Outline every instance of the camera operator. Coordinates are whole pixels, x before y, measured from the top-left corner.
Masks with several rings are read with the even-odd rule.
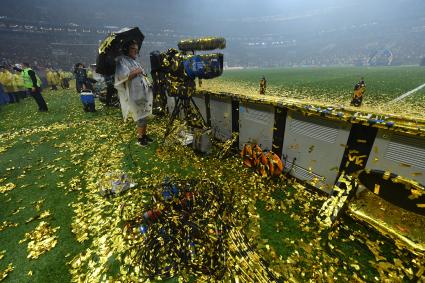
[[[122,52],[124,55],[118,57],[117,60],[115,75],[115,86],[118,92],[122,113],[124,120],[126,120],[130,115],[137,124],[137,136],[139,145],[144,146],[153,141],[147,134],[147,118],[152,112],[152,103],[153,99],[152,90],[142,66],[136,61],[139,53],[139,44],[135,41],[127,41],[122,46]]]
[[[79,93],[84,90],[88,90],[93,91],[93,85],[96,81],[96,80],[89,78],[87,72],[86,67],[81,63],[77,63],[74,68],[74,73],[76,80],[76,89],[78,93]]]

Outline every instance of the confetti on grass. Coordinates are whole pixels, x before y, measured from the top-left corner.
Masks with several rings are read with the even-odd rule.
[[[8,274],[14,270],[14,268],[11,262],[6,269],[2,271],[0,271],[0,281],[3,281],[8,275]]]
[[[0,232],[1,232],[7,228],[12,227],[17,227],[18,225],[19,224],[10,222],[6,221],[2,221],[4,222],[0,223]]]
[[[16,188],[16,185],[13,183],[8,183],[2,186],[0,186],[0,193],[5,193],[10,191]]]
[[[29,233],[26,233],[24,239],[18,243],[22,243],[26,241],[30,241],[28,244],[28,258],[33,259],[37,259],[41,255],[55,247],[57,243],[57,235],[53,235],[58,231],[60,227],[51,228],[47,222],[42,221],[35,229],[35,230]]]

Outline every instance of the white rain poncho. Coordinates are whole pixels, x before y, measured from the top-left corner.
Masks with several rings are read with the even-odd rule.
[[[146,77],[140,74],[131,80],[127,80],[131,71],[137,68],[142,68],[138,62],[130,57],[126,56],[121,56],[117,58],[115,76],[115,88],[117,89],[121,107],[122,113],[124,120],[127,120],[130,115],[135,122],[152,114],[152,106],[153,98],[152,89]]]

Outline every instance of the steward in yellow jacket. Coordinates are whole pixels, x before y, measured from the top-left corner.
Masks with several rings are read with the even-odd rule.
[[[56,73],[57,72],[52,69],[48,69],[46,72],[46,76],[48,84],[51,88],[51,90],[57,90],[58,81]]]
[[[37,74],[30,68],[28,63],[24,63],[22,64],[23,68],[21,72],[24,87],[31,93],[31,95],[35,100],[38,106],[38,110],[41,112],[47,112],[48,108],[46,103],[41,93],[41,80]]]
[[[12,72],[11,72],[8,70],[4,70],[2,76],[2,81],[4,92],[8,95],[9,99],[9,103],[12,103],[19,102],[19,97],[15,95],[15,91],[14,78]]]
[[[59,74],[60,84],[63,90],[64,89],[69,89],[69,82],[70,78],[68,76],[67,72],[65,72],[61,70],[60,69]]]
[[[15,96],[18,100],[22,99],[26,97],[26,91],[24,87],[22,77],[16,65],[14,68],[14,70],[15,70],[12,75],[12,84],[14,92],[13,92]]]

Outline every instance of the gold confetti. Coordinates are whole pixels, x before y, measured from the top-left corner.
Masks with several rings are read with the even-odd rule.
[[[256,282],[272,282],[271,277],[292,281],[302,281],[314,280],[319,282],[360,280],[369,281],[374,280],[364,268],[371,268],[369,264],[356,262],[356,250],[343,253],[337,241],[352,240],[372,252],[377,262],[386,262],[372,268],[384,270],[377,277],[377,282],[391,278],[406,278],[407,274],[422,274],[418,263],[411,264],[404,259],[402,263],[386,259],[377,242],[368,243],[369,235],[344,227],[344,219],[335,226],[335,233],[330,233],[329,245],[331,252],[324,249],[322,235],[317,233],[317,225],[313,220],[326,198],[310,192],[296,180],[283,178],[276,181],[258,178],[243,168],[239,160],[230,154],[232,141],[225,142],[223,157],[219,153],[209,156],[197,156],[188,148],[167,140],[166,145],[153,150],[133,148],[134,134],[131,126],[118,124],[116,117],[103,117],[113,130],[97,127],[100,122],[92,118],[77,126],[72,123],[57,123],[44,127],[35,127],[16,134],[11,132],[10,136],[28,138],[29,142],[34,143],[29,137],[33,134],[48,133],[65,128],[78,129],[78,134],[69,137],[66,142],[58,141],[54,148],[69,153],[71,164],[82,166],[79,172],[69,180],[62,179],[52,188],[74,193],[77,198],[70,206],[74,211],[71,227],[77,241],[85,241],[88,248],[69,259],[72,281],[119,281],[133,282],[145,279],[141,263],[134,260],[135,253],[143,251],[146,237],[126,221],[143,219],[143,208],[152,205],[155,192],[152,188],[159,188],[165,175],[182,179],[181,170],[185,170],[190,177],[206,178],[217,184],[225,184],[222,188],[234,198],[234,212],[224,215],[218,221],[230,223],[224,243],[227,250],[226,266],[223,271],[223,281]],[[135,190],[109,198],[99,195],[99,186],[107,172],[122,172],[125,158],[133,159],[125,170],[137,177],[138,186]],[[271,214],[280,213],[284,218],[270,228],[277,233],[284,233],[279,242],[263,239],[262,229],[267,228],[267,216],[261,215],[259,207],[263,204],[266,211]],[[183,270],[177,274],[170,271],[169,276],[176,275],[183,281],[194,276],[200,282],[213,280],[200,271]],[[75,168],[44,160],[39,160],[50,172],[72,174]],[[329,211],[331,220],[346,202],[345,192],[334,190],[339,197],[332,201],[332,207]],[[201,251],[188,258],[193,266],[202,261],[203,247],[198,245]],[[166,254],[152,255],[151,260],[159,260],[158,266],[164,271]],[[310,232],[296,239],[287,235],[289,229]],[[212,239],[219,239],[215,227],[208,227],[205,234]],[[149,132],[160,138],[163,133],[163,127],[154,125]],[[283,244],[288,254],[280,255],[274,247]],[[33,204],[37,213],[42,210],[43,202]],[[110,265],[118,266],[116,275],[110,275]],[[158,233],[158,242],[166,246],[167,240]],[[36,184],[31,187],[51,189],[50,185]],[[179,223],[179,217],[170,218],[170,223]],[[354,163],[363,161],[354,154]],[[282,199],[273,197],[282,191]],[[158,278],[168,278],[167,274],[161,274]],[[87,134],[83,127],[91,128]],[[186,249],[180,242],[180,250]],[[295,214],[293,208],[300,209]],[[65,160],[56,157],[55,161]],[[331,170],[339,171],[338,166]],[[314,237],[309,241],[307,235]],[[395,252],[399,249],[391,246]],[[345,231],[338,235],[339,230]],[[158,205],[158,209],[165,208]]]
[[[412,200],[418,198],[424,194],[425,194],[425,192],[423,190],[417,189],[413,189],[413,188],[410,190],[411,194],[408,198]]]
[[[38,215],[37,215],[26,220],[25,223],[29,223],[35,220],[45,219],[46,218],[50,216],[51,216],[50,211],[47,210],[43,212]]]
[[[16,185],[13,183],[8,183],[2,186],[0,186],[0,193],[3,193],[8,192],[16,188]]]
[[[374,189],[374,193],[378,195],[380,191],[380,185],[379,184],[375,184]]]
[[[0,272],[0,281],[3,281],[8,275],[8,274],[14,270],[14,268],[12,264],[13,263],[10,263],[5,270],[1,271]]]
[[[42,206],[45,200],[46,199],[41,199],[35,202],[32,202],[32,205],[33,203],[35,209],[37,212],[41,210],[41,206]]]
[[[0,232],[1,232],[7,228],[10,227],[17,227],[18,225],[19,224],[10,222],[6,221],[2,221],[4,222],[0,223]]]
[[[384,180],[388,180],[390,178],[391,172],[387,171],[386,170],[383,176],[383,178]]]
[[[60,227],[51,228],[49,224],[43,221],[35,228],[35,230],[30,233],[26,233],[24,239],[18,243],[22,243],[28,240],[28,258],[33,259],[37,259],[41,255],[55,247],[57,243],[57,235],[53,235],[58,231]]]

